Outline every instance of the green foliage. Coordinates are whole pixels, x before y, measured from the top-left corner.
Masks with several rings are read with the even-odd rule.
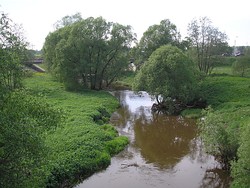
[[[200,122],[200,128],[202,133],[202,137],[204,141],[205,145],[206,151],[216,156],[219,160],[223,162],[223,164],[228,165],[230,161],[234,159],[236,157],[236,153],[239,146],[238,140],[239,136],[238,130],[240,125],[240,123],[235,121],[236,120],[231,121],[232,115],[231,113],[224,112],[219,112],[213,113],[212,109],[207,109],[203,114],[204,117],[205,115],[205,119]]]
[[[203,110],[199,109],[186,109],[182,111],[181,114],[183,116],[187,118],[192,118],[196,119],[200,117],[201,117],[201,111]]]
[[[24,38],[22,35],[21,28],[13,23],[11,19],[7,17],[7,15],[1,12],[0,19],[0,90],[12,90],[21,86],[21,79],[23,75],[22,72],[21,62],[25,59],[26,55],[26,48],[27,44],[24,40]]]
[[[206,79],[202,82],[201,87],[202,94],[205,99],[206,99],[208,104],[212,106],[212,108],[218,109],[226,107],[225,108],[229,107],[229,104],[244,104],[244,103],[248,104],[249,102],[249,92],[250,94],[249,80],[248,78],[244,78],[229,76],[209,76],[211,77],[206,77]]]
[[[106,148],[110,154],[114,155],[114,154],[118,153],[124,149],[124,148],[128,143],[128,138],[124,136],[119,136],[121,137],[118,137],[113,140],[107,142],[106,144]]]
[[[185,103],[191,100],[195,97],[196,92],[195,92],[197,84],[196,76],[196,72],[191,61],[187,57],[181,50],[176,47],[171,46],[167,45],[159,48],[155,51],[153,53],[136,76],[135,79],[134,89],[138,91],[141,90],[145,90],[154,96],[161,96],[165,102],[167,99],[176,100]]]
[[[238,75],[242,77],[245,77],[246,75],[250,76],[250,56],[240,56],[242,57],[238,57],[236,61],[232,64],[232,70],[234,75]]]
[[[207,101],[215,110],[210,109],[206,111],[204,119],[200,124],[201,132],[207,151],[217,156],[217,159],[219,159],[226,163],[227,167],[230,167],[230,162],[232,165],[231,170],[234,180],[232,186],[235,187],[249,187],[250,183],[249,174],[250,165],[249,167],[249,142],[250,106],[250,91],[249,78],[236,77],[230,76],[215,76],[211,77],[207,77],[204,81],[201,88]]]
[[[1,174],[0,179],[0,187],[27,187],[30,179],[43,175],[37,168],[40,164],[42,158],[46,156],[47,150],[43,139],[45,132],[55,128],[59,125],[61,118],[60,111],[53,108],[43,101],[31,96],[23,91],[16,91],[4,95],[0,101],[1,105],[0,110],[0,170]]]
[[[129,71],[131,72],[127,72],[124,76],[120,78],[115,82],[112,84],[112,88],[115,88],[117,90],[122,89],[120,90],[125,89],[131,89],[133,85],[134,80],[136,73],[137,72],[135,72]]]
[[[164,45],[170,44],[174,46],[180,46],[180,34],[177,30],[177,27],[167,19],[160,21],[160,24],[156,24],[149,27],[143,34],[142,38],[141,38],[139,43],[135,49],[134,54],[133,54],[136,59],[136,63],[139,67],[140,63],[144,63],[156,49]]]
[[[197,64],[198,67],[200,71],[206,73],[204,74],[209,74],[215,65],[219,63],[218,58],[220,59],[222,54],[228,52],[229,50],[227,42],[226,43],[227,38],[226,34],[221,32],[216,28],[212,26],[212,23],[210,19],[206,17],[201,17],[199,20],[195,19],[188,25],[188,32],[189,37],[188,37],[191,42],[192,46],[191,50],[192,50],[194,55],[192,57]]]
[[[240,141],[240,146],[237,154],[238,160],[233,162],[232,165],[232,175],[234,179],[232,186],[233,187],[237,188],[241,187],[242,188],[246,188],[250,186],[250,148],[249,150],[250,141],[249,137],[250,133],[250,121],[248,121],[248,124],[246,124],[242,127]]]
[[[95,18],[91,17],[86,19],[82,19],[76,22],[63,27],[48,35],[43,48],[45,60],[47,62],[49,71],[57,78],[64,82],[67,89],[72,90],[82,87],[94,89],[101,89],[105,86],[108,86],[120,76],[121,76],[128,66],[129,60],[128,54],[131,43],[135,38],[130,26],[124,26],[118,23],[107,22],[106,20],[101,17]]]
[[[101,91],[84,90],[77,92],[71,92],[65,91],[63,85],[52,80],[51,76],[44,74],[36,74],[36,76],[32,78],[27,78],[25,84],[31,93],[45,98],[48,103],[58,108],[63,109],[65,115],[64,126],[58,127],[55,131],[47,133],[44,142],[48,149],[47,152],[48,154],[42,162],[42,170],[45,175],[40,177],[42,182],[48,187],[71,187],[79,181],[89,176],[97,171],[107,167],[110,163],[111,154],[112,155],[120,151],[128,142],[127,138],[118,137],[118,134],[114,127],[110,125],[99,125],[94,121],[97,116],[103,121],[107,118],[109,113],[113,112],[118,105],[118,101],[107,92]],[[35,181],[32,185],[37,185]]]

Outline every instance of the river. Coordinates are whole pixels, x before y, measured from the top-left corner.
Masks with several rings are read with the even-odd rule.
[[[121,106],[111,117],[111,123],[116,127],[120,134],[129,137],[130,143],[124,151],[112,158],[110,166],[106,169],[93,175],[77,186],[77,188],[185,188],[229,187],[230,178],[228,174],[221,169],[220,163],[216,162],[213,156],[206,154],[203,149],[201,140],[198,136],[198,131],[196,121],[192,119],[186,119],[180,116],[169,116],[162,114],[151,112],[151,107],[154,102],[149,95],[145,92],[137,94],[131,91],[117,91],[112,93],[119,99]]]

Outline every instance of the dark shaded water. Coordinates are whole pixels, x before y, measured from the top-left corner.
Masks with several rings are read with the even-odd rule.
[[[111,123],[115,125],[120,134],[128,136],[130,140],[130,144],[123,152],[112,158],[111,165],[105,170],[95,174],[81,183],[77,188],[167,188],[171,188],[222,187],[229,187],[230,178],[221,168],[219,163],[215,161],[213,157],[204,153],[200,138],[198,137],[197,128],[195,120],[189,119],[185,119],[179,116],[168,116],[161,114],[151,113],[150,109],[153,102],[147,93],[141,93],[137,95],[131,91],[114,92],[114,94],[120,101],[122,107],[115,112],[111,118]]]

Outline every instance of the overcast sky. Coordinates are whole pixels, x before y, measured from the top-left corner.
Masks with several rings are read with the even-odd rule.
[[[72,15],[78,12],[80,12],[83,18],[101,16],[108,21],[117,22],[124,25],[131,25],[139,40],[143,33],[150,26],[154,24],[159,24],[162,19],[170,19],[171,22],[176,25],[183,38],[186,36],[187,30],[187,25],[195,18],[206,16],[212,20],[213,26],[217,27],[221,31],[226,33],[229,38],[229,43],[232,47],[236,41],[236,45],[250,45],[250,13],[249,9],[250,5],[250,0],[163,0],[0,0],[0,10],[8,14],[9,16],[14,22],[22,25],[25,31],[25,35],[28,41],[32,44],[32,48],[39,50],[41,49],[48,33],[54,30],[53,25],[56,21],[67,15]]]

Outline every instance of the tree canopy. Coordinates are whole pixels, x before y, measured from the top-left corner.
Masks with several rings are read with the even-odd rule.
[[[195,70],[191,61],[181,50],[176,47],[169,45],[165,45],[155,50],[149,58],[147,62],[143,65],[141,69],[136,76],[135,80],[134,89],[139,91],[144,90],[150,93],[151,95],[156,96],[157,101],[163,105],[165,105],[172,102],[176,103],[185,104],[189,101],[193,99],[195,94],[196,84]],[[162,100],[158,100],[160,96]]]
[[[45,60],[47,62],[49,70],[57,77],[63,81],[68,89],[73,89],[78,86],[82,87],[82,86],[93,89],[102,89],[103,86],[108,86],[118,77],[119,77],[128,66],[129,60],[128,52],[130,48],[131,43],[135,40],[135,36],[130,26],[125,26],[118,23],[108,22],[101,17],[96,18],[90,17],[89,18],[81,20],[72,24],[59,29],[48,35],[43,48]]]
[[[147,60],[154,51],[161,46],[165,45],[170,44],[174,46],[180,46],[181,40],[180,42],[181,37],[179,31],[178,33],[176,25],[172,23],[169,19],[165,19],[160,22],[160,24],[156,24],[149,27],[143,34],[143,35],[138,44],[133,55],[136,56],[137,61],[137,65]]]
[[[224,33],[218,30],[218,28],[214,27],[210,19],[206,17],[201,17],[199,20],[195,19],[191,21],[188,26],[188,37],[191,42],[193,48],[195,53],[194,58],[197,63],[199,70],[207,74],[211,71],[215,64],[216,60],[217,57],[220,56],[228,50],[228,45],[226,41],[228,36]]]

